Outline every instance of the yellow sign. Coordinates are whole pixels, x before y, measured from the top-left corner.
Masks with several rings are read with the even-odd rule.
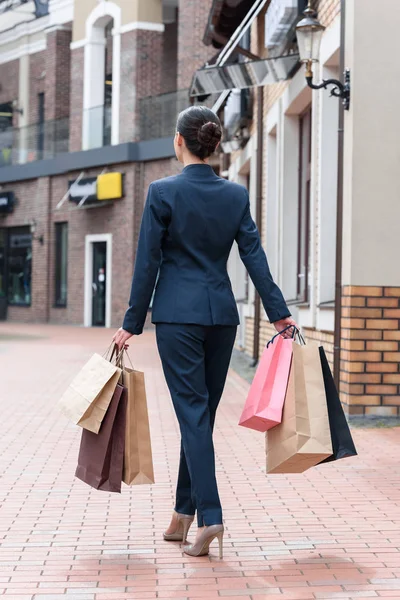
[[[109,200],[118,199],[122,198],[123,194],[123,189],[122,174],[117,172],[113,172],[99,175],[97,179],[97,200]]]

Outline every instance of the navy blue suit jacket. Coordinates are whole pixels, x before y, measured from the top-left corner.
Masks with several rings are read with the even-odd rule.
[[[251,217],[248,192],[243,186],[218,177],[208,164],[193,164],[185,167],[179,175],[169,177],[150,183],[141,226],[129,306],[123,322],[123,329],[136,335],[142,332],[156,281],[159,273],[153,304],[152,322],[195,324],[207,326],[216,325],[239,325],[239,317],[236,304],[227,270],[227,262],[234,240],[238,243],[240,255],[260,296],[270,321],[274,322],[291,315],[279,288],[273,281],[257,228]]]

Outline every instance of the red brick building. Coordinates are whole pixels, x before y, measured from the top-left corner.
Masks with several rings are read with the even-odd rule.
[[[120,0],[51,0],[47,2],[12,3],[0,2],[0,317],[15,321],[65,323],[104,326],[119,326],[127,305],[141,216],[148,186],[152,180],[172,174],[180,170],[173,151],[173,136],[177,113],[190,104],[188,90],[193,74],[214,52],[200,43],[212,0],[142,0],[127,2]],[[101,192],[101,173],[121,175],[123,191],[119,194],[118,181],[106,181],[106,191]]]

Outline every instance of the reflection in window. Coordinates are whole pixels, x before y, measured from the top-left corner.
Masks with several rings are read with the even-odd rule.
[[[5,256],[6,248],[6,229],[0,229],[0,297],[4,297],[6,294],[6,282],[5,278],[6,272],[6,260]]]
[[[23,227],[21,228],[13,228],[9,230],[8,259],[8,304],[31,305],[31,287],[32,265],[32,238],[29,227]]]
[[[56,244],[55,267],[55,305],[58,307],[67,307],[67,286],[68,264],[68,223],[56,223]]]

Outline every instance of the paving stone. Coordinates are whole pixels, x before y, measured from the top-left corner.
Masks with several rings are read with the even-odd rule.
[[[55,405],[71,379],[93,352],[104,352],[113,334],[110,330],[1,323],[0,328],[1,348],[0,407],[3,431],[0,437],[0,504],[0,595],[17,600],[114,600],[170,598],[188,600],[196,598],[307,600],[344,598],[348,600],[379,597],[400,598],[400,467],[398,459],[399,428],[357,429],[353,433],[360,456],[315,468],[302,475],[265,475],[264,435],[237,426],[248,385],[237,373],[231,371],[218,414],[215,434],[216,464],[225,521],[224,560],[219,561],[216,542],[212,544],[210,557],[191,558],[183,554],[179,543],[164,543],[162,536],[173,507],[179,452],[179,429],[163,377],[152,331],[132,340],[130,354],[136,368],[146,372],[156,485],[124,487],[121,495],[97,492],[74,478],[81,430],[67,422]],[[196,533],[193,526],[188,539]]]

